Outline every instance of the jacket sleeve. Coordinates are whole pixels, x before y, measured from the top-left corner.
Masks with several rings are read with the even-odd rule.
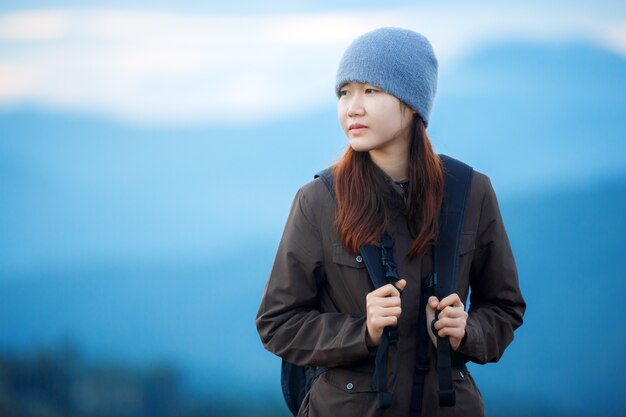
[[[514,337],[514,330],[522,324],[526,305],[520,290],[516,265],[500,212],[495,193],[487,176],[482,177],[484,193],[478,226],[477,245],[470,271],[470,286],[471,290],[469,314],[466,330],[466,336],[458,351],[466,356],[472,361],[478,363],[497,362]]]
[[[320,312],[320,287],[325,280],[324,255],[319,223],[314,212],[308,203],[305,193],[300,189],[295,198],[277,252],[271,272],[263,294],[256,321],[257,328],[262,342],[265,348],[289,362],[300,365],[309,364],[319,366],[340,366],[370,356],[365,340],[366,324],[365,317],[355,317],[339,312]]]

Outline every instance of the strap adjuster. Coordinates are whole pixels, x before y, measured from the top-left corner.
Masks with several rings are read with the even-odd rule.
[[[399,338],[399,333],[396,326],[392,328],[386,328],[385,331],[387,334],[387,336],[389,343],[396,343]]]
[[[427,363],[426,365],[418,363],[416,366],[416,371],[418,374],[422,374],[424,375],[428,373],[429,371],[429,367]]]
[[[454,406],[455,404],[455,390],[453,389],[446,389],[442,390],[439,390],[439,406],[446,407]]]

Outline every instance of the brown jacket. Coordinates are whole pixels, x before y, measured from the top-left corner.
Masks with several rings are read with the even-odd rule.
[[[402,313],[399,320],[399,340],[389,348],[388,387],[393,394],[392,407],[384,410],[376,409],[376,394],[371,388],[374,354],[366,347],[366,295],[373,290],[363,262],[346,251],[333,224],[336,207],[332,195],[319,178],[302,187],[295,197],[257,315],[257,328],[265,348],[292,363],[332,367],[316,379],[300,410],[299,416],[323,417],[328,416],[409,416],[416,353],[419,309],[421,280],[432,272],[432,258],[430,249],[420,258],[409,260],[406,256],[413,239],[407,228],[404,216],[399,209],[390,219],[388,232],[394,240],[394,255],[400,277],[408,281],[402,296]],[[471,301],[465,339],[458,351],[469,361],[479,363],[496,362],[512,340],[514,330],[521,325],[525,304],[519,289],[516,267],[492,186],[485,175],[475,171],[467,204],[460,247],[459,272],[456,289],[464,305],[471,287]],[[452,408],[438,408],[436,369],[431,351],[431,370],[426,377],[422,416],[484,416],[481,396],[469,373],[452,370],[458,405]],[[403,190],[387,177],[388,186],[401,196]]]

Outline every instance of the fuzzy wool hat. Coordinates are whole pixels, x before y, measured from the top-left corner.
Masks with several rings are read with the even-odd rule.
[[[436,90],[438,63],[431,45],[426,37],[416,32],[404,29],[387,27],[375,30],[362,35],[350,44],[341,59],[336,78],[335,89],[338,96],[342,86],[350,82],[359,82],[368,83],[379,87],[407,104],[419,114],[427,127]]]

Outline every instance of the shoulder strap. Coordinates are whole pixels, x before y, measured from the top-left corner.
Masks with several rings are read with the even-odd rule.
[[[433,248],[433,273],[422,284],[422,304],[424,307],[430,295],[436,295],[440,300],[454,291],[456,286],[460,241],[467,197],[471,184],[473,169],[460,161],[444,155],[440,155],[444,173],[444,197],[438,222],[439,228],[439,234],[437,243]],[[423,393],[425,380],[425,376],[428,372],[430,363],[429,352],[430,340],[426,326],[432,323],[426,323],[425,309],[420,309],[418,329],[417,365],[413,389],[413,400],[411,406],[411,416],[417,416],[421,415]],[[453,355],[448,338],[439,338],[437,345],[437,362],[439,406],[453,406],[455,402],[455,394],[452,381],[452,363],[454,359],[455,367],[464,368],[464,361]]]
[[[397,268],[393,256],[393,239],[385,232],[381,239],[381,246],[369,245],[362,246],[359,250],[368,272],[368,274],[375,288],[378,288],[390,283],[394,285],[399,278],[397,272]],[[391,406],[392,393],[387,390],[387,374],[389,346],[398,341],[398,331],[397,326],[389,326],[384,329],[380,344],[377,349],[375,359],[375,368],[372,383],[372,388],[377,390],[377,407],[383,409]]]
[[[458,259],[460,247],[460,240],[464,218],[466,202],[472,182],[473,169],[462,162],[445,155],[440,155],[443,164],[444,178],[444,197],[439,218],[439,233],[435,256],[435,271],[438,275],[435,291],[438,298],[442,298],[454,292],[456,285],[458,266]]]
[[[315,179],[320,178],[324,183],[328,189],[334,199],[335,198],[334,179],[332,172],[333,167],[329,167],[317,173],[314,177]]]
[[[385,272],[381,260],[381,248],[374,245],[365,245],[360,248],[360,253],[369,275],[370,280],[375,288],[380,288],[390,282],[385,277]]]
[[[434,266],[434,293],[440,300],[455,291],[457,277],[460,242],[464,218],[466,202],[471,185],[473,169],[467,165],[457,160],[444,155],[440,155],[443,164],[444,174],[444,196],[439,219],[439,233],[437,245],[433,248]],[[437,344],[437,367],[439,383],[439,406],[455,406],[455,393],[451,374],[452,358],[452,351],[448,337],[438,337]]]

